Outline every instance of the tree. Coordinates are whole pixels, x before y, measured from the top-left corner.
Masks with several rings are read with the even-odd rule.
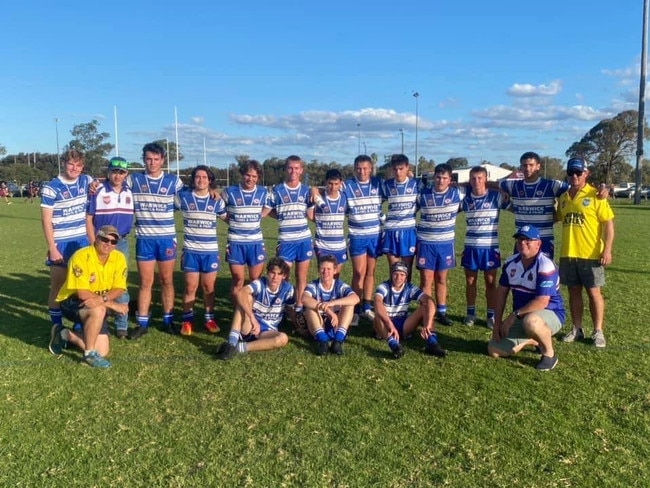
[[[164,148],[167,154],[167,162],[171,163],[177,161],[177,148],[176,143],[167,139],[158,139],[160,140],[152,141],[158,144]],[[178,152],[178,160],[181,161],[184,159],[184,155],[180,152]]]
[[[106,132],[99,132],[99,124],[97,120],[92,120],[91,122],[75,125],[71,131],[71,133],[74,137],[64,149],[75,149],[85,153],[85,171],[91,175],[99,175],[103,173],[107,163],[106,157],[114,147],[111,143],[104,141],[111,135]]]
[[[627,163],[627,159],[635,154],[637,132],[638,112],[634,110],[629,110],[620,113],[613,118],[602,120],[586,133],[580,141],[574,142],[565,154],[569,158],[579,156],[586,158],[593,166],[592,175],[593,180],[608,183],[626,181],[632,167]],[[644,128],[644,136],[648,138],[648,129],[647,124]]]
[[[469,163],[466,157],[454,157],[449,159],[445,162],[452,167],[452,169],[465,168],[469,166]]]
[[[0,145],[0,156],[2,156],[6,154],[6,148],[2,145]]]
[[[562,180],[565,176],[565,170],[563,167],[563,162],[560,158],[541,157],[540,160],[541,164],[540,173],[543,177],[550,179]]]

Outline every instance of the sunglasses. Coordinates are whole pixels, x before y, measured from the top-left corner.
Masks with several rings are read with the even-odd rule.
[[[567,172],[568,176],[578,176],[578,177],[582,176],[583,172],[582,170],[571,170]]]
[[[99,236],[99,234],[97,237],[100,241],[104,243],[108,243],[112,245],[116,245],[118,242],[117,240],[111,239],[103,236]]]

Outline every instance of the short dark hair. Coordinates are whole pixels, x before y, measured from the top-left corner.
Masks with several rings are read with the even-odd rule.
[[[69,150],[65,151],[62,158],[64,162],[75,161],[80,161],[83,163],[85,159],[84,153],[79,150],[75,149],[67,149]]]
[[[198,165],[192,170],[191,175],[190,188],[195,190],[195,185],[194,180],[198,171],[205,171],[208,177],[210,185],[214,182],[215,176],[212,170],[208,166],[202,165]]]
[[[290,268],[288,264],[282,259],[278,257],[274,257],[269,260],[266,268],[268,273],[274,268],[278,268],[285,278],[289,276]]]
[[[332,168],[327,171],[325,175],[325,182],[326,182],[330,180],[342,180],[343,178],[341,173],[338,169],[334,168]]]
[[[239,171],[240,175],[244,175],[251,169],[255,171],[258,175],[258,177],[262,177],[263,173],[263,167],[257,160],[251,159],[252,160],[247,160],[241,163],[240,162]]]
[[[407,156],[403,154],[394,154],[391,156],[390,163],[392,167],[394,167],[398,165],[409,165],[409,160]]]
[[[541,164],[541,159],[539,155],[534,152],[530,151],[522,154],[520,158],[520,163],[528,159],[534,159],[537,164]]]
[[[289,163],[294,162],[298,162],[303,163],[302,159],[299,156],[295,155],[289,155],[285,160],[284,169],[286,170],[288,166]]]
[[[142,153],[143,159],[148,151],[152,153],[157,154],[164,158],[166,156],[166,152],[162,145],[156,142],[152,142],[144,145],[142,151]]]
[[[355,166],[359,163],[367,162],[372,164],[373,163],[371,158],[367,155],[358,155],[354,160],[354,166]]]
[[[335,256],[330,254],[329,254],[321,256],[318,260],[318,264],[319,266],[325,263],[329,263],[333,264],[335,268],[338,266],[338,262]]]
[[[446,173],[450,175],[451,176],[453,172],[453,170],[452,166],[446,163],[443,163],[436,165],[434,169],[434,174],[442,173]]]
[[[479,173],[483,173],[487,178],[487,171],[485,167],[481,166],[475,166],[470,169],[470,173],[469,174],[471,175]]]

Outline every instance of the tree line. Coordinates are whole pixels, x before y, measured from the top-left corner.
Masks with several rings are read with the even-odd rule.
[[[584,156],[590,164],[592,181],[610,184],[635,180],[634,169],[628,162],[634,156],[636,149],[637,123],[638,112],[630,110],[619,113],[611,119],[604,119],[589,130],[580,140],[573,143],[565,153],[566,157]],[[59,174],[59,155],[48,153],[22,153],[7,155],[4,147],[0,144],[0,180],[23,182],[48,180]],[[114,147],[108,140],[111,134],[101,130],[97,119],[86,123],[75,125],[70,132],[73,137],[63,148],[63,153],[69,149],[76,149],[84,152],[86,172],[94,176],[103,176],[108,162],[107,157]],[[313,160],[305,162],[305,183],[322,185],[327,169],[338,168],[345,178],[353,175],[353,163],[341,164],[335,161],[327,162]],[[236,157],[227,169],[211,166],[219,186],[240,182],[239,165],[250,156],[243,154]],[[261,183],[270,186],[283,180],[284,158],[272,157],[261,162],[264,170]],[[542,157],[541,175],[553,179],[564,179],[564,161],[558,158]],[[381,164],[379,154],[374,153],[369,155],[375,164],[377,175],[382,177],[389,164],[390,155],[384,155]],[[155,141],[166,148],[172,168],[177,158],[177,148],[174,142],[162,139]],[[418,161],[418,174],[431,172],[437,163],[432,159],[421,156]],[[455,169],[470,166],[466,157],[454,157],[444,161]],[[643,160],[642,181],[646,184],[650,183],[650,161]],[[501,162],[500,167],[516,170],[518,166]],[[142,162],[132,162],[133,167],[143,167]],[[650,135],[647,124],[644,129],[646,138]],[[182,169],[182,175],[188,174],[192,169]],[[178,160],[182,161],[185,157],[178,151]]]

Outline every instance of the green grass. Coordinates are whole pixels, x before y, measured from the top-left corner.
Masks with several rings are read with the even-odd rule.
[[[589,343],[557,344],[558,368],[542,375],[533,369],[538,357],[530,351],[508,360],[491,360],[484,354],[489,334],[486,328],[456,326],[440,330],[441,343],[451,352],[444,361],[423,355],[421,339],[410,340],[405,358],[391,361],[386,345],[371,338],[368,322],[353,330],[343,357],[315,357],[312,343],[293,336],[285,350],[243,356],[226,363],[213,360],[211,354],[228,332],[213,337],[199,331],[189,338],[168,336],[155,330],[136,343],[112,341],[112,369],[101,372],[79,364],[79,354],[70,351],[57,361],[47,350],[49,323],[46,311],[48,284],[38,206],[15,202],[11,207],[0,205],[1,250],[0,269],[0,486],[179,486],[335,486],[339,487],[502,486],[542,487],[645,486],[650,475],[650,363],[647,315],[650,307],[649,206],[615,205],[617,235],[613,263],[608,270],[605,294],[607,349],[598,351]],[[450,272],[450,315],[459,322],[464,314],[464,282],[461,268]],[[218,317],[225,330],[232,313],[228,271],[223,269],[218,279]],[[505,214],[501,231],[504,256],[512,249],[513,216]],[[377,278],[387,277],[386,264],[382,258]],[[181,273],[176,273],[177,297],[181,291]],[[135,295],[136,274],[130,273],[131,290]],[[269,238],[267,248],[272,255],[276,242]],[[159,304],[152,309],[158,326]],[[343,277],[349,280],[350,270],[346,264]],[[264,223],[271,231],[277,224],[271,221]]]

